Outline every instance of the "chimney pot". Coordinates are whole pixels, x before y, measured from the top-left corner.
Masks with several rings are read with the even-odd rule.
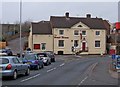
[[[69,12],[66,12],[65,15],[68,19],[69,16]]]
[[[91,14],[87,14],[86,16],[87,18],[91,18]]]

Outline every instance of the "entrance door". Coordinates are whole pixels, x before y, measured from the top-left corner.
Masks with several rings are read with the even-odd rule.
[[[82,50],[85,51],[86,43],[87,42],[82,42]]]

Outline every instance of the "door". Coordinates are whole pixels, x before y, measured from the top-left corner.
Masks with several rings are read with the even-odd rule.
[[[82,42],[82,51],[85,51],[86,43],[87,42]]]

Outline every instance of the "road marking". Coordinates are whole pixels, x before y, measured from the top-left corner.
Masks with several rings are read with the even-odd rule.
[[[75,57],[79,57],[80,58],[82,56],[76,56],[75,54]]]
[[[64,63],[63,63],[59,66],[64,66],[66,64]]]
[[[87,75],[78,85],[81,85],[88,77]]]
[[[55,71],[56,68],[57,67],[53,68]]]
[[[36,75],[31,77],[30,77],[26,79],[19,81],[22,82],[35,78],[41,75],[39,74]]]
[[[49,70],[46,71],[49,72],[50,72],[56,69],[56,68],[56,67]]]

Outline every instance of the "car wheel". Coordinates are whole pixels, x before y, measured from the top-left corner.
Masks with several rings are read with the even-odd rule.
[[[25,73],[26,77],[27,76],[30,74],[30,70],[29,67]]]
[[[36,68],[38,71],[40,68],[40,66],[38,64]]]
[[[55,59],[53,59],[53,62],[55,62]]]
[[[13,73],[13,78],[14,80],[17,79],[17,72],[15,70]]]

